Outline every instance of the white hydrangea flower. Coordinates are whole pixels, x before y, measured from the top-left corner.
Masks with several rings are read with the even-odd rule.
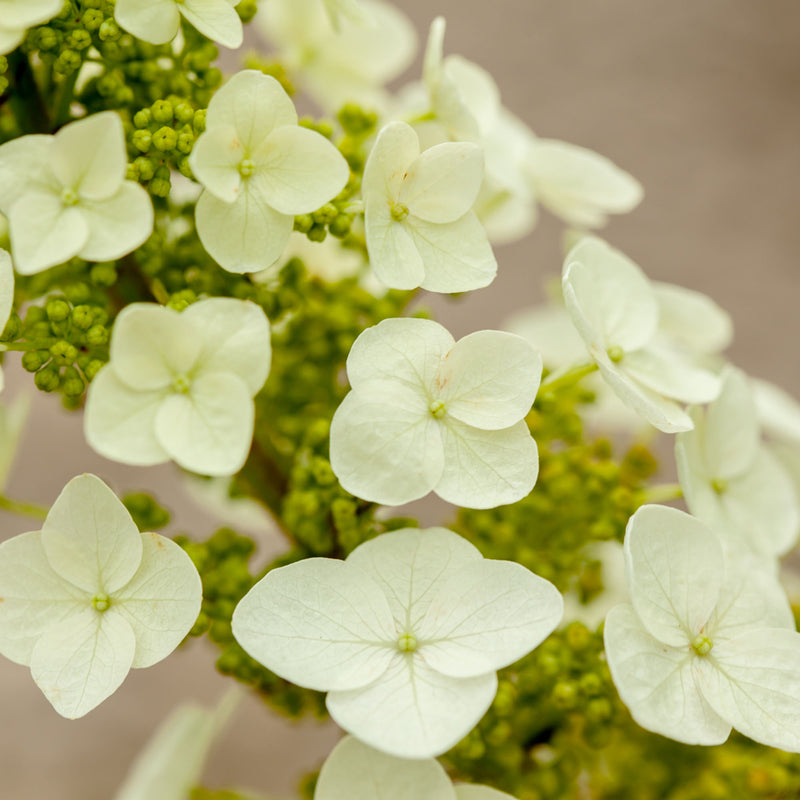
[[[14,272],[12,262],[10,255],[7,251],[0,249],[0,333],[4,329],[10,317],[13,308],[14,290]],[[4,376],[1,368],[0,371],[0,392],[4,387]],[[0,344],[0,351],[2,347]]]
[[[208,107],[205,132],[197,139],[189,160],[196,179],[206,187],[196,206],[196,222],[199,238],[210,255],[226,270],[239,273],[260,271],[280,258],[292,232],[295,215],[314,211],[339,194],[349,178],[349,168],[343,156],[329,141],[316,132],[300,127],[293,103],[275,79],[255,70],[245,70],[235,75],[213,97]]]
[[[271,0],[260,8],[254,23],[277,50],[276,57],[286,68],[292,78],[325,110],[332,113],[338,111],[346,102],[355,102],[367,107],[382,109],[388,102],[388,95],[383,87],[402,73],[413,61],[417,48],[417,36],[413,24],[401,10],[381,0],[358,0],[358,19],[351,13],[356,7],[354,0]]]
[[[232,49],[240,48],[243,41],[243,25],[235,9],[241,0],[116,0],[114,11],[115,18],[120,26],[138,38],[155,45],[167,44],[179,34],[181,16],[202,34],[217,43]]]
[[[93,709],[120,687],[131,668],[145,668],[162,660],[178,646],[194,624],[201,607],[202,588],[199,575],[186,553],[169,539],[154,533],[140,533],[123,504],[99,478],[86,474],[70,480],[50,510],[40,531],[25,533],[1,543],[0,554],[0,653],[11,660],[30,667],[33,679],[60,715],[77,719]]]
[[[172,459],[186,469],[211,476],[232,475],[242,467],[250,450],[254,423],[254,395],[261,389],[269,373],[271,354],[269,323],[262,309],[253,303],[229,298],[210,298],[194,303],[181,313],[157,304],[133,303],[121,311],[114,324],[110,345],[110,362],[100,370],[88,389],[85,417],[85,435],[90,446],[103,456],[128,464],[153,465]]]
[[[393,756],[374,749],[352,737],[346,736],[334,748],[323,765],[316,785],[314,800],[419,800],[515,800],[511,796],[486,786],[474,785],[462,785],[454,786],[441,765],[433,758],[410,760]]]
[[[0,0],[0,56],[9,53],[17,47],[23,40],[27,31],[31,27],[47,22],[59,13],[63,5],[63,0]]]
[[[347,374],[352,389],[333,416],[330,437],[331,467],[345,489],[360,498],[387,505],[399,505],[434,492],[448,502],[471,508],[488,508],[517,501],[529,493],[538,475],[538,450],[524,420],[538,389],[542,367],[540,357],[528,343],[512,334],[496,331],[479,331],[456,341],[440,324],[424,319],[388,319],[364,331],[354,343],[347,360]]]
[[[19,274],[30,275],[64,262],[75,256],[91,261],[115,260],[139,247],[151,234],[153,227],[153,208],[146,189],[126,179],[127,157],[122,121],[116,112],[102,112],[66,125],[54,135],[31,135],[20,137],[0,146],[0,211],[8,217],[14,264]]]
[[[660,506],[643,506],[629,521],[624,544],[632,604],[619,605],[609,612],[604,629],[606,654],[614,683],[639,726],[687,744],[717,745],[725,742],[732,728],[760,743],[794,752],[800,751],[800,641],[786,597],[773,576],[753,570],[730,569],[717,536],[701,522],[676,509]]]
[[[793,482],[783,467],[762,443],[756,408],[748,377],[732,366],[723,370],[721,395],[704,410],[698,407],[690,409],[694,430],[679,434],[676,440],[676,457],[681,487],[691,513],[721,533],[724,541],[745,546],[758,555],[773,557],[786,553],[796,543],[800,521],[800,510]]]
[[[438,292],[463,292],[483,287],[491,283],[497,273],[497,264],[486,234],[472,209],[479,192],[483,175],[483,156],[479,147],[470,143],[442,143],[421,153],[418,136],[412,127],[402,122],[393,122],[382,129],[365,166],[362,192],[365,206],[365,236],[372,266],[377,276],[390,287],[400,289],[422,288]]]
[[[719,378],[697,364],[659,335],[659,302],[652,285],[636,264],[598,238],[587,235],[567,255],[564,266],[563,292],[566,308],[605,380],[623,401],[658,429],[668,433],[690,430],[693,426],[692,419],[678,403],[706,403],[716,398],[720,388]]]
[[[334,721],[372,747],[402,758],[426,759],[447,751],[472,729],[490,705],[497,689],[496,670],[514,662],[535,648],[557,625],[563,612],[561,596],[553,585],[514,562],[485,560],[474,546],[450,530],[436,528],[425,530],[407,529],[385,534],[356,548],[345,561],[323,558],[307,559],[269,572],[241,601],[233,614],[233,636],[251,656],[280,676],[301,686],[329,693],[325,702]]]

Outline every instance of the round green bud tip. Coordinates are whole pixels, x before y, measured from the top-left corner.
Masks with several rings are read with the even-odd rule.
[[[444,416],[446,412],[446,408],[444,402],[440,400],[433,400],[429,405],[429,411],[435,418],[440,419]]]
[[[244,158],[240,163],[238,167],[239,172],[242,177],[247,178],[251,176],[255,170],[255,165],[253,161],[248,158]]]
[[[726,492],[728,487],[728,482],[724,479],[720,478],[716,478],[712,480],[711,485],[714,491],[718,494],[722,494]]]
[[[621,347],[617,346],[612,346],[608,348],[607,353],[608,356],[613,363],[618,363],[623,360],[624,355],[624,351]]]
[[[189,392],[191,385],[190,379],[186,376],[179,376],[173,381],[172,386],[173,389],[176,393],[185,394]]]
[[[692,642],[691,646],[695,653],[700,656],[705,656],[711,651],[713,644],[711,640],[706,636],[701,634]]]
[[[69,188],[65,188],[62,192],[61,196],[62,204],[65,206],[73,206],[79,203],[79,198],[77,194],[73,189]]]
[[[106,611],[109,607],[111,603],[110,599],[106,594],[101,594],[95,596],[92,601],[92,605],[98,612],[102,612]]]
[[[417,640],[415,636],[409,632],[399,637],[397,644],[398,648],[401,652],[414,652],[417,648]]]
[[[409,214],[409,210],[407,206],[401,203],[394,203],[391,207],[391,215],[393,219],[399,222],[404,220]]]

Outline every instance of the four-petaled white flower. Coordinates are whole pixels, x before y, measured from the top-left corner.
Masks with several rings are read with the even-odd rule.
[[[240,273],[257,271],[268,267],[280,257],[292,232],[295,215],[314,211],[337,195],[348,181],[349,169],[344,158],[330,142],[318,133],[299,126],[293,103],[275,78],[254,70],[246,70],[237,74],[215,94],[208,107],[205,132],[198,138],[190,157],[191,168],[205,189],[196,206],[197,232],[206,250],[226,270]]]
[[[63,5],[63,0],[0,0],[0,55],[7,54],[16,48],[23,40],[28,28],[48,21],[58,14]]]
[[[541,359],[534,349],[520,337],[497,331],[479,331],[456,342],[446,329],[432,321],[420,319],[388,319],[364,331],[354,343],[347,360],[347,374],[352,390],[333,415],[330,437],[331,466],[345,490],[364,499],[393,506],[417,499],[433,491],[448,502],[472,508],[488,508],[517,501],[529,493],[538,475],[538,450],[524,420],[534,400],[541,376]]]
[[[91,261],[115,260],[137,248],[150,236],[153,228],[153,209],[146,189],[126,179],[127,157],[122,121],[116,112],[103,112],[68,124],[54,135],[31,135],[20,137],[0,146],[0,211],[7,216],[15,269],[21,274],[30,275],[64,262],[75,256]]]
[[[632,604],[619,605],[609,612],[604,628],[605,648],[611,673],[621,698],[641,727],[688,744],[719,745],[727,739],[732,727],[760,743],[794,752],[800,751],[800,641],[785,595],[773,575],[726,562],[719,538],[701,522],[683,512],[663,506],[644,506],[630,519],[624,543]]]
[[[187,470],[214,476],[234,474],[242,467],[250,450],[254,423],[254,395],[262,388],[270,369],[271,349],[269,323],[262,309],[253,303],[229,298],[212,298],[199,301],[180,313],[170,308],[146,303],[135,303],[124,308],[115,321],[110,344],[110,362],[99,371],[89,388],[85,417],[85,432],[88,443],[101,455],[131,465],[152,465],[172,459]]]
[[[402,122],[393,122],[382,129],[365,166],[362,192],[365,206],[365,236],[371,264],[377,276],[390,287],[400,289],[422,288],[438,292],[463,292],[486,286],[495,278],[497,264],[486,234],[472,208],[478,195],[483,177],[483,157],[480,147],[470,143],[442,143],[420,153],[419,139],[413,128]]]
[[[282,677],[307,688],[328,692],[326,703],[331,716],[343,728],[374,748],[404,758],[428,758],[445,752],[470,731],[491,704],[497,689],[496,670],[514,662],[535,648],[559,623],[563,609],[562,598],[553,585],[514,562],[485,560],[474,546],[450,530],[438,528],[425,530],[407,529],[385,534],[356,548],[345,561],[314,557],[270,572],[239,602],[232,619],[234,637],[251,656]]]
[[[315,789],[314,800],[423,800],[515,800],[511,796],[487,786],[462,784],[454,785],[441,765],[433,758],[411,760],[392,756],[372,748],[353,737],[346,736],[333,749],[323,765]]]
[[[133,35],[149,43],[159,45],[172,41],[179,34],[181,15],[202,34],[215,42],[232,49],[240,47],[243,41],[243,28],[241,20],[235,8],[242,0],[116,0],[114,11],[115,18],[119,25]]]
[[[721,395],[704,410],[698,407],[690,410],[695,429],[678,435],[676,442],[676,458],[681,486],[690,512],[720,533],[725,543],[744,545],[755,554],[772,557],[786,553],[796,541],[800,524],[800,512],[794,486],[790,477],[778,461],[762,443],[754,398],[746,375],[732,366],[723,371]]]
[[[30,666],[33,679],[59,714],[72,719],[83,716],[116,691],[132,668],[148,667],[167,657],[189,632],[201,609],[201,579],[187,554],[170,540],[155,533],[140,534],[125,507],[99,478],[87,474],[71,479],[51,508],[41,530],[22,534],[0,544],[0,653],[16,663]]]
[[[690,416],[676,401],[687,403],[706,403],[716,398],[721,387],[718,377],[694,363],[678,346],[659,334],[659,302],[652,285],[636,264],[598,238],[586,235],[568,254],[564,264],[563,291],[566,308],[605,380],[624,402],[658,429],[668,433],[690,430],[694,425]]]

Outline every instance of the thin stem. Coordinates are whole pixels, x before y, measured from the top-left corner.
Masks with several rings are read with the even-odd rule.
[[[556,372],[552,374],[541,384],[540,393],[544,393],[551,394],[558,390],[572,385],[576,383],[586,376],[593,373],[599,369],[597,363],[593,362],[572,368],[565,372]]]
[[[8,102],[13,111],[15,118],[23,133],[50,133],[50,122],[46,107],[43,101],[28,58],[18,50],[9,55],[9,73],[12,85],[10,97]]]
[[[58,102],[55,113],[54,124],[54,128],[58,129],[69,121],[71,105],[74,98],[74,90],[78,76],[80,70],[75,70],[72,74],[65,79],[61,87]]]
[[[675,483],[656,485],[648,488],[645,493],[645,501],[648,503],[660,503],[682,498],[683,494],[682,489],[679,484]]]
[[[43,349],[46,349],[57,340],[53,338],[48,340],[41,340],[37,342],[20,342],[8,344],[4,343],[0,343],[0,352],[11,351],[25,352]]]
[[[15,514],[41,519],[45,519],[48,513],[48,508],[36,504],[13,500],[0,494],[0,508]]]

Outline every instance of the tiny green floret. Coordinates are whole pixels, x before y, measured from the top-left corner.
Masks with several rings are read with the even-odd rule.
[[[692,643],[691,646],[694,652],[699,656],[706,656],[712,650],[713,644],[709,637],[702,634],[696,637]]]
[[[391,207],[391,215],[393,219],[399,222],[403,221],[409,214],[409,210],[407,206],[401,203],[394,203]]]
[[[191,385],[190,379],[186,375],[182,375],[175,378],[172,384],[173,391],[182,394],[186,394],[189,392]]]
[[[432,400],[429,405],[429,411],[435,418],[440,419],[446,414],[446,410],[445,403],[441,400]]]
[[[61,197],[62,204],[65,206],[73,206],[78,204],[79,198],[77,194],[74,190],[69,188],[65,188],[62,192]]]
[[[414,652],[417,648],[418,645],[416,637],[411,633],[405,633],[398,638],[397,645],[398,649],[402,652]]]
[[[715,478],[711,481],[711,485],[714,491],[718,494],[722,494],[726,492],[728,487],[728,483],[725,479],[719,478]]]
[[[111,601],[109,597],[105,594],[97,594],[92,600],[92,604],[95,609],[99,612],[103,612],[107,610],[111,605]]]
[[[613,363],[617,363],[621,362],[624,357],[624,351],[622,347],[615,345],[608,348],[607,353],[608,356]]]
[[[251,176],[255,170],[255,165],[253,161],[248,158],[244,158],[239,164],[238,169],[242,177],[247,178]]]

